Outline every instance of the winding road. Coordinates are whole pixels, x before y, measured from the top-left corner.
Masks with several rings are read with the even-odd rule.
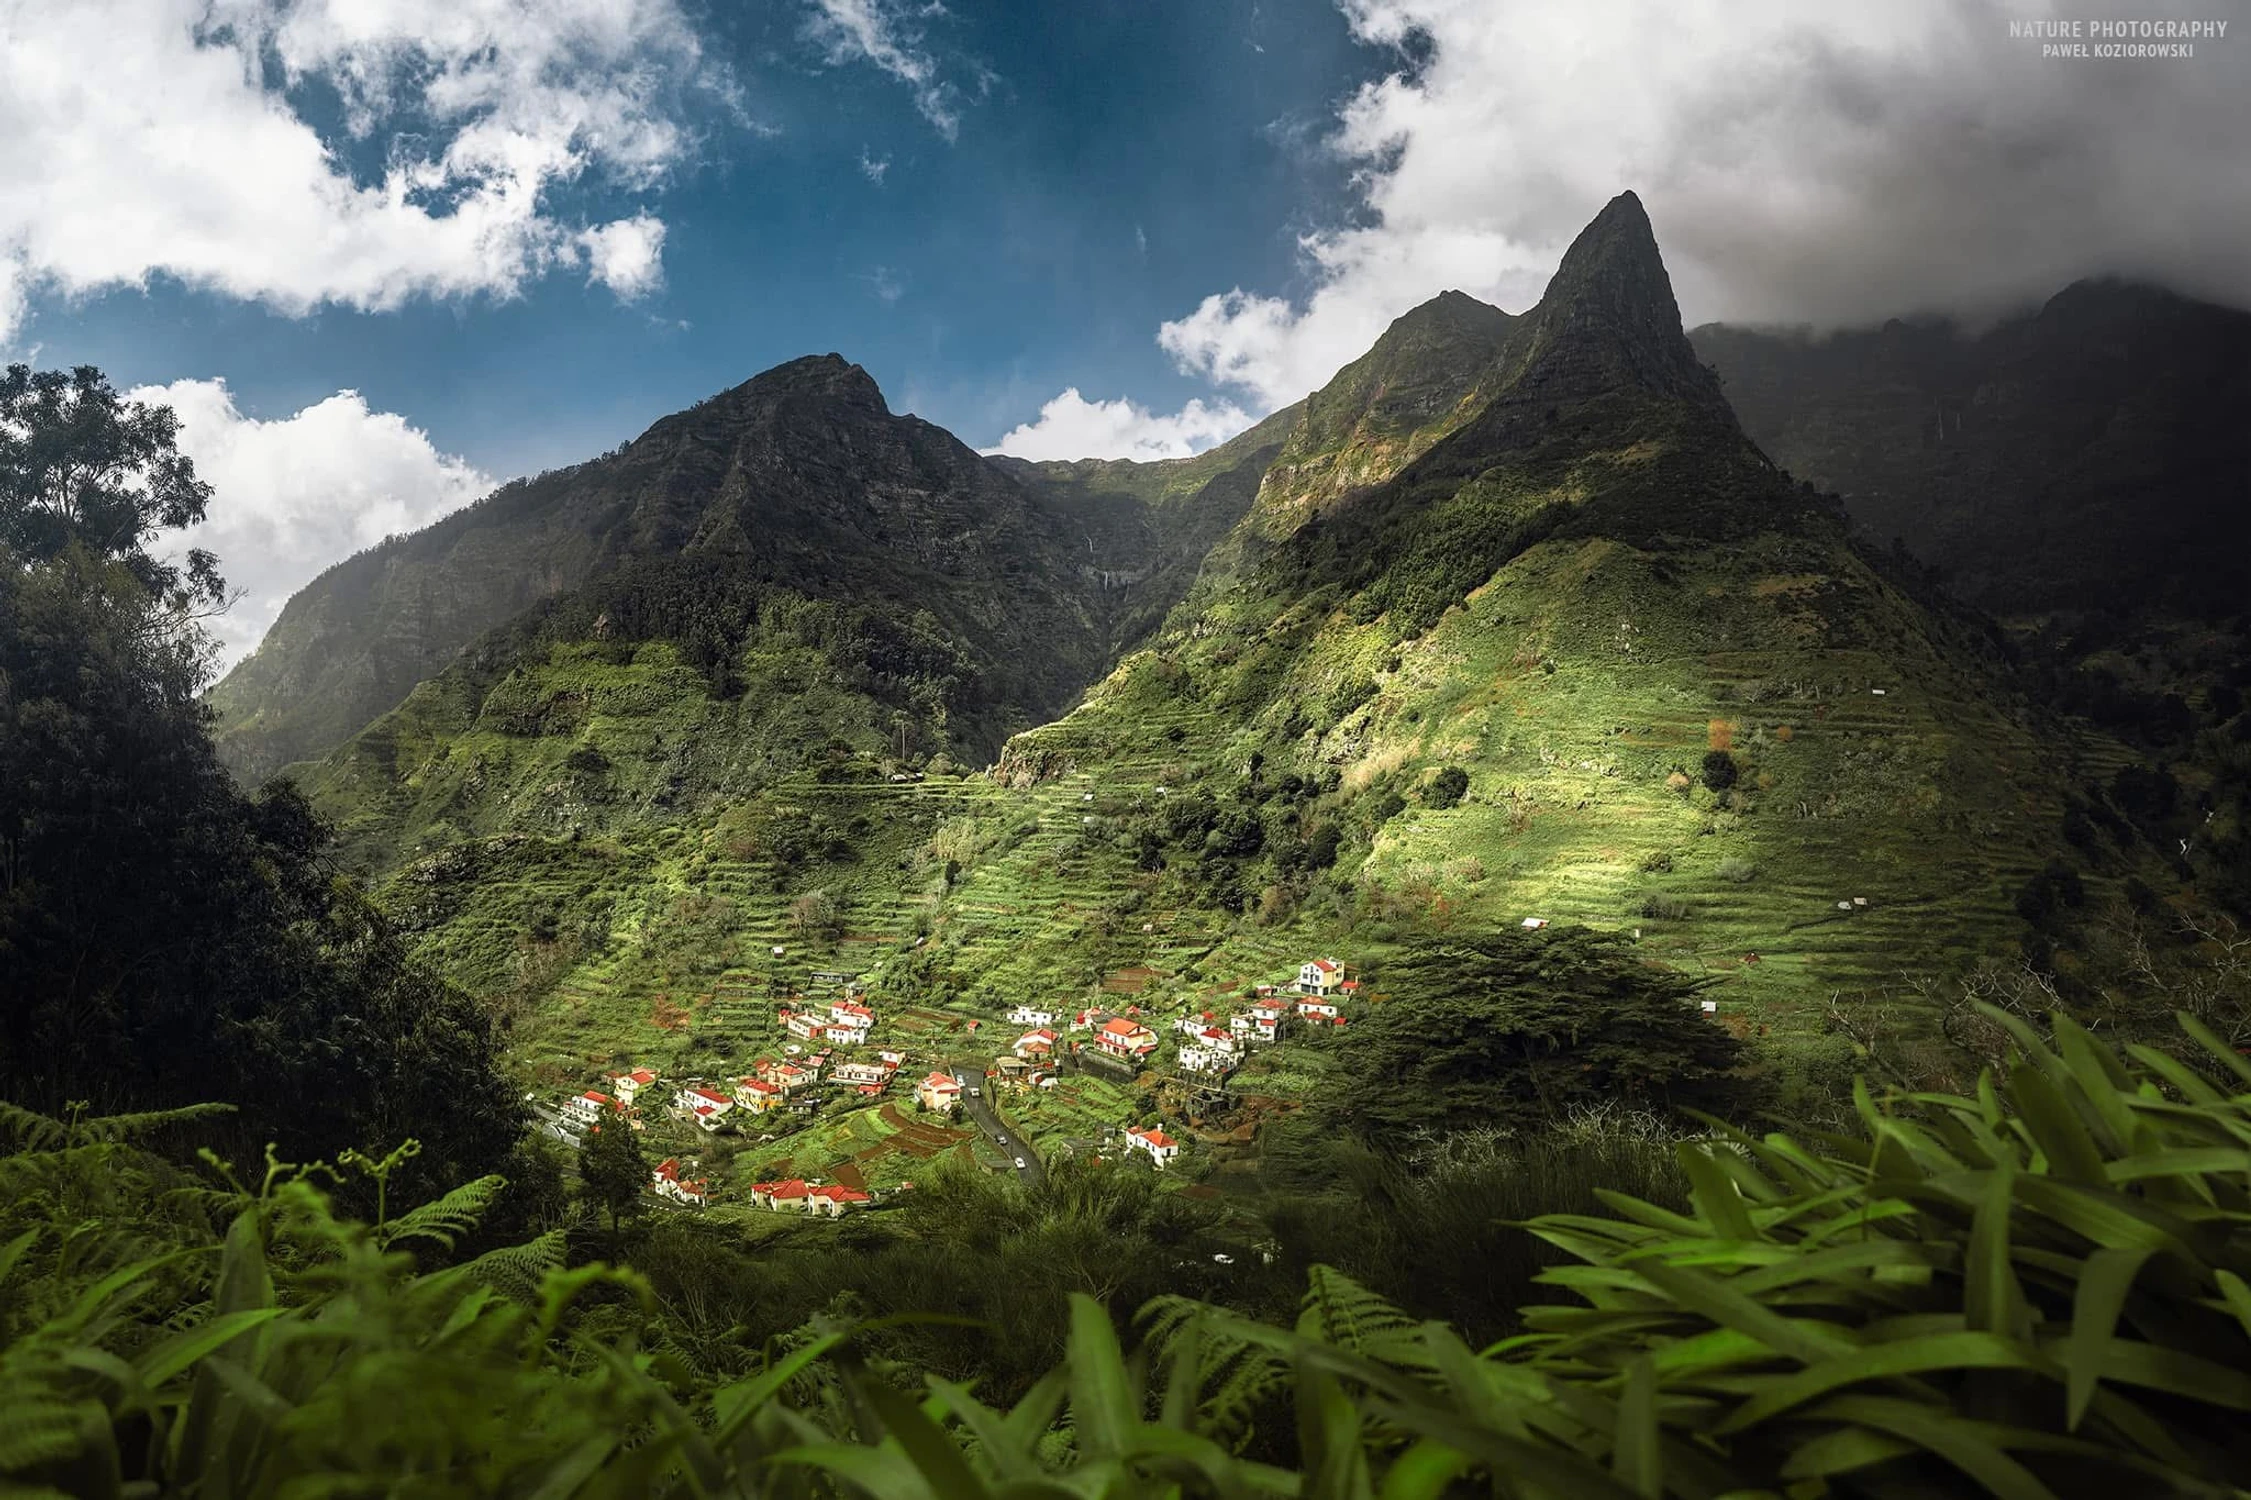
[[[1012,1168],[1021,1181],[1030,1186],[1044,1181],[1044,1166],[1032,1146],[1002,1124],[983,1091],[988,1082],[980,1068],[955,1062],[948,1069],[963,1088],[963,1111],[1012,1161],[1021,1160],[1023,1165]]]

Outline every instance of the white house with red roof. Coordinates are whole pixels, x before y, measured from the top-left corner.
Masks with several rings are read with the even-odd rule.
[[[639,1092],[659,1082],[659,1074],[647,1068],[637,1068],[614,1076],[609,1080],[616,1097],[622,1104],[630,1106]]]
[[[1095,1032],[1094,1040],[1102,1051],[1116,1057],[1134,1059],[1144,1057],[1155,1050],[1158,1044],[1156,1034],[1147,1027],[1131,1019],[1119,1017],[1104,1022]]]
[[[916,1097],[927,1108],[939,1111],[951,1111],[961,1101],[962,1085],[949,1073],[933,1071],[917,1084]]]
[[[610,1095],[589,1088],[576,1098],[567,1101],[566,1107],[585,1120],[594,1120],[617,1108],[617,1101]]]
[[[1296,1009],[1299,1016],[1325,1021],[1333,1019],[1339,1015],[1339,1006],[1333,1001],[1308,996],[1299,1000]]]
[[[1325,996],[1335,993],[1345,979],[1342,967],[1334,958],[1316,958],[1301,965],[1296,984],[1299,993],[1312,996]]]
[[[805,1205],[806,1211],[813,1216],[838,1217],[849,1208],[873,1202],[872,1194],[836,1184],[808,1187]]]
[[[735,1100],[727,1094],[703,1085],[690,1085],[677,1090],[675,1097],[675,1108],[689,1117],[701,1128],[707,1131],[717,1131],[725,1116],[735,1107]]]
[[[668,1158],[652,1170],[653,1190],[659,1195],[689,1206],[703,1206],[708,1203],[709,1185],[705,1179],[688,1180],[684,1177],[681,1165],[676,1158]]]
[[[788,1034],[807,1041],[819,1040],[827,1030],[827,1020],[819,1013],[808,1011],[789,1013],[782,1021]]]
[[[802,1179],[793,1178],[753,1184],[750,1190],[751,1200],[755,1206],[776,1210],[804,1211],[809,1185]]]
[[[1178,1143],[1158,1128],[1148,1129],[1135,1128],[1127,1131],[1128,1150],[1141,1150],[1148,1154],[1157,1168],[1161,1170],[1178,1154]]]
[[[1107,1017],[1107,1013],[1099,1009],[1081,1009],[1074,1014],[1067,1028],[1071,1031],[1092,1030],[1101,1025]]]
[[[1029,1032],[1017,1039],[1012,1049],[1018,1057],[1028,1059],[1049,1057],[1053,1055],[1058,1035],[1051,1029],[1043,1028]]]

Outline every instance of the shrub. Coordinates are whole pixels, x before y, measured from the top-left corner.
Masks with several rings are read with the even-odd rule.
[[[1754,862],[1740,857],[1728,857],[1720,861],[1715,870],[1717,877],[1738,884],[1747,884],[1757,876],[1758,868]]]
[[[1674,863],[1672,853],[1667,850],[1656,850],[1644,856],[1639,867],[1643,872],[1658,873],[1669,873],[1673,868]]]
[[[1440,770],[1425,788],[1423,796],[1426,806],[1435,809],[1451,808],[1459,803],[1468,790],[1469,780],[1467,773],[1461,767],[1449,766]]]
[[[1645,918],[1659,920],[1685,920],[1691,915],[1692,909],[1689,903],[1681,897],[1665,892],[1649,892],[1644,895],[1639,904],[1639,914]]]
[[[1701,763],[1701,780],[1706,787],[1715,792],[1724,791],[1736,784],[1740,774],[1739,769],[1732,755],[1725,749],[1713,749],[1705,755]]]

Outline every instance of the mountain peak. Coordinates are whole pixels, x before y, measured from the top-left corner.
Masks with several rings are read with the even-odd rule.
[[[772,367],[730,391],[727,396],[769,400],[781,397],[803,395],[887,413],[888,407],[878,385],[865,369],[845,359],[840,353],[806,355]]]
[[[1627,190],[1610,201],[1570,244],[1531,319],[1538,330],[1525,386],[1546,399],[1586,397],[1620,387],[1635,387],[1672,397],[1724,404],[1715,380],[1697,358],[1685,334],[1674,293],[1648,216],[1636,194]]]

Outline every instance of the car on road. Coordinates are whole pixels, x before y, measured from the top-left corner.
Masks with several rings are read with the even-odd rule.
[[[1014,1157],[1014,1164],[1016,1168],[1023,1169],[1027,1167],[1027,1159],[1021,1156]]]
[[[972,1098],[981,1098],[981,1088],[972,1086],[968,1090],[968,1095]]]
[[[996,1142],[1004,1145],[1008,1144],[1008,1139],[1006,1135],[1001,1133],[996,1133],[995,1138]]]

